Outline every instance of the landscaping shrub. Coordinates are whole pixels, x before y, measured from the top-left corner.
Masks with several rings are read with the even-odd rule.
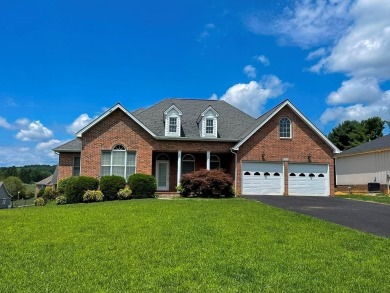
[[[113,200],[118,199],[118,193],[121,189],[125,188],[126,182],[124,178],[120,176],[113,175],[111,176],[103,176],[100,181],[100,189],[104,195],[105,200]]]
[[[233,185],[233,181],[232,177],[221,170],[207,170],[203,169],[192,173],[183,175],[181,181],[181,185],[178,190],[180,190],[182,196],[186,196],[211,197],[234,197]]]
[[[99,187],[99,182],[96,178],[84,176],[78,176],[74,177],[67,178],[67,182],[65,188],[65,196],[68,204],[69,203],[78,203],[83,202],[83,197],[84,193],[88,190],[95,190]]]
[[[46,202],[42,197],[37,197],[34,202],[34,205],[37,206],[45,206]]]
[[[73,177],[70,177],[62,179],[58,182],[57,189],[58,194],[64,195],[65,193],[65,188],[70,178],[71,178]]]
[[[47,186],[44,188],[43,197],[45,200],[46,201],[53,200],[57,197],[57,193],[51,186]]]
[[[143,198],[154,197],[156,190],[156,180],[154,176],[145,174],[137,173],[139,174],[134,174],[130,176],[129,175],[128,182],[129,187],[132,191],[133,197],[136,198]]]
[[[57,197],[56,200],[56,204],[59,205],[63,205],[67,203],[66,201],[66,197],[61,195]]]
[[[84,193],[83,197],[83,201],[86,202],[99,202],[103,201],[104,197],[103,193],[99,190],[88,190]]]
[[[117,194],[118,198],[121,199],[125,200],[126,199],[131,199],[132,195],[132,190],[131,190],[128,188],[123,188],[125,189],[120,189],[118,193]]]
[[[37,194],[37,197],[43,197],[44,196],[45,188],[47,187],[44,187],[40,189]]]

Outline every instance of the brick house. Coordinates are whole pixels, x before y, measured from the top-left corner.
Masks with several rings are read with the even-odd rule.
[[[234,178],[237,194],[310,195],[332,195],[334,191],[334,154],[340,152],[290,101],[286,100],[256,119],[223,101],[213,100],[178,99],[167,99],[146,109],[129,112],[120,103],[114,106],[78,132],[75,139],[54,149],[59,154],[58,179],[80,175],[96,177],[113,174],[127,177],[135,172],[155,175],[159,192],[174,192],[183,174],[197,170],[218,168],[223,169]]]

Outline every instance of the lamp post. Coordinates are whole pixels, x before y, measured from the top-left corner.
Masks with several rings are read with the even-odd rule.
[[[18,190],[18,202],[19,200],[20,190],[19,192]]]

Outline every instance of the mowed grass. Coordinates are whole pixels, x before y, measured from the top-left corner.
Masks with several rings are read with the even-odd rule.
[[[270,207],[254,201],[239,199],[200,200],[196,199],[158,200],[152,199],[59,206],[33,207],[8,210],[0,210],[0,276],[0,292],[297,292],[390,292],[390,283],[388,279],[390,272],[390,240],[363,233],[305,216]]]

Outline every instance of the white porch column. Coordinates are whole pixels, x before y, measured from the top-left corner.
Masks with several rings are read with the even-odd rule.
[[[180,149],[178,152],[177,170],[177,186],[181,185],[180,184],[181,175],[182,171],[181,173],[182,165],[182,152]]]
[[[209,170],[210,170],[210,151],[207,151],[207,158],[206,169]]]

